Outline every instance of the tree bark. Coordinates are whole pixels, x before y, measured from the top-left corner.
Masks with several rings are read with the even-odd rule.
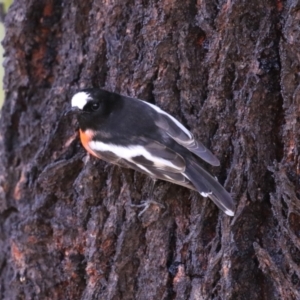
[[[202,299],[300,299],[300,235],[299,126],[300,88],[299,81],[300,59],[300,8],[296,1],[257,1],[127,0],[119,1],[15,0],[6,18],[5,60],[5,81],[6,97],[0,121],[0,299]],[[187,189],[160,181],[155,188],[155,199],[163,203],[165,210],[152,205],[140,219],[132,205],[146,198],[149,182],[147,177],[128,169],[122,169],[87,156],[80,144],[76,129],[76,121],[63,114],[69,108],[71,95],[82,87],[100,87],[152,102],[173,115],[192,131],[196,137],[211,149],[221,161],[221,166],[209,169],[232,194],[237,203],[236,215],[232,218],[225,215],[210,201]]]

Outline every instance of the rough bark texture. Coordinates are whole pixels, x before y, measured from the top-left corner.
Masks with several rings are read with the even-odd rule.
[[[7,94],[1,117],[0,154],[0,299],[273,299],[300,299],[300,197],[299,184],[300,30],[300,7],[297,1],[279,1],[151,0],[94,1],[90,0],[16,0],[6,18],[7,34],[4,43],[6,51],[6,70],[5,85]],[[221,167],[210,169],[232,194],[238,204],[235,218],[230,218],[220,212],[212,202],[191,191],[168,183],[160,182],[155,188],[155,198],[164,203],[166,210],[153,206],[140,218],[130,205],[147,197],[148,180],[146,176],[110,165],[93,158],[87,159],[76,134],[76,121],[62,115],[69,106],[71,94],[80,88],[96,86],[144,99],[156,104],[175,116],[212,150],[221,161]]]

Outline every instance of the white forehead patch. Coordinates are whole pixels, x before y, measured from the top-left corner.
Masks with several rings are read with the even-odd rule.
[[[78,92],[72,97],[71,104],[72,107],[77,107],[81,110],[83,110],[84,107],[89,100],[91,100],[91,98],[89,94],[85,92]]]

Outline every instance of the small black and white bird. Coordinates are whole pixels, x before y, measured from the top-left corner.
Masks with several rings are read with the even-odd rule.
[[[208,197],[223,211],[230,216],[234,216],[235,203],[229,194],[216,179],[203,169],[199,163],[201,159],[214,166],[219,166],[219,160],[200,142],[195,140],[192,133],[173,117],[153,104],[100,89],[83,89],[73,96],[71,101],[72,109],[76,111],[80,129],[80,138],[84,147],[91,155],[122,167],[130,168],[148,175],[154,180],[159,179],[171,182],[197,191],[204,197]]]

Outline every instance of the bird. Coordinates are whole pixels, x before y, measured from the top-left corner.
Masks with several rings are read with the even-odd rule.
[[[201,160],[213,166],[219,166],[220,163],[216,156],[199,141],[195,139],[194,135],[174,117],[154,104],[98,88],[88,88],[77,91],[71,98],[71,110],[76,113],[79,126],[79,134],[82,145],[91,155],[110,163],[146,174],[155,181],[159,179],[173,183],[199,192],[201,196],[210,198],[227,216],[234,216],[235,208],[235,203],[231,196],[219,182],[201,166]]]

